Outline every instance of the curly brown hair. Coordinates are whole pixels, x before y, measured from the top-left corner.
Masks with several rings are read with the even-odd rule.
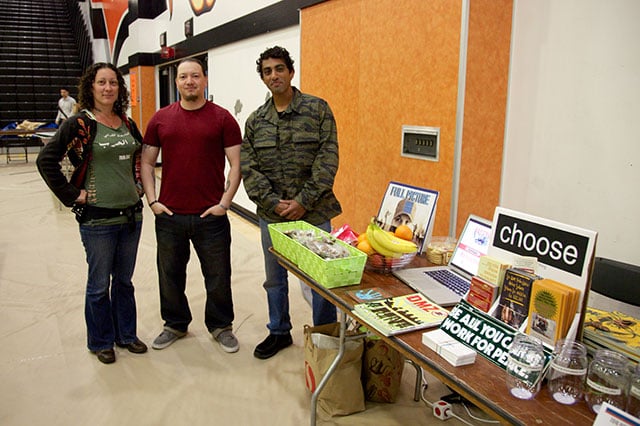
[[[82,109],[93,109],[95,104],[92,87],[98,70],[105,68],[111,69],[115,72],[118,82],[118,98],[114,103],[113,110],[117,115],[122,116],[127,112],[129,105],[129,93],[123,76],[119,69],[111,63],[100,62],[92,65],[88,68],[80,79],[78,86],[78,101]]]
[[[256,61],[256,69],[261,78],[263,78],[262,65],[263,61],[270,58],[275,59],[282,59],[290,72],[294,72],[294,62],[289,53],[285,48],[278,46],[274,46],[265,50]]]

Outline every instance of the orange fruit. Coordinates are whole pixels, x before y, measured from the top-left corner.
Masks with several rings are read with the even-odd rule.
[[[363,252],[368,255],[374,254],[375,250],[371,247],[370,243],[366,239],[358,243],[357,248]]]
[[[410,227],[406,225],[399,225],[395,230],[394,234],[395,236],[405,240],[411,241],[413,238],[413,233]]]
[[[359,234],[357,238],[357,242],[359,243],[367,240],[367,234],[368,233],[364,232],[360,234]]]

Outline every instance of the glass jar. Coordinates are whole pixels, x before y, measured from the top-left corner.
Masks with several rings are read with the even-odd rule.
[[[519,333],[515,337],[509,350],[506,371],[506,384],[511,394],[515,397],[521,399],[531,399],[535,397],[540,390],[542,371],[544,367],[545,359],[542,342],[538,339],[525,334]]]
[[[640,418],[640,364],[637,364],[632,371],[628,395],[627,412],[632,415],[636,417]]]
[[[582,343],[572,340],[561,339],[555,346],[547,376],[548,389],[553,399],[558,402],[567,405],[571,405],[582,399],[584,391],[584,384],[588,368],[587,349]]]
[[[585,399],[591,409],[597,414],[603,402],[606,402],[625,411],[627,403],[626,391],[629,376],[627,368],[628,361],[626,357],[617,352],[605,349],[599,349],[596,352],[592,361],[589,366],[586,384],[586,388]]]

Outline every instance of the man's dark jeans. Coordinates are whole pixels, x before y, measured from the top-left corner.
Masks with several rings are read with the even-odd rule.
[[[201,265],[206,290],[205,323],[209,331],[230,326],[234,318],[231,284],[231,271],[230,250],[231,240],[230,225],[227,215],[221,216],[210,215],[202,218],[197,215],[176,215],[170,216],[164,213],[156,216],[157,261],[159,278],[161,314],[166,326],[176,330],[186,332],[192,317],[185,291],[186,285],[186,271],[191,251],[190,243],[192,243]]]

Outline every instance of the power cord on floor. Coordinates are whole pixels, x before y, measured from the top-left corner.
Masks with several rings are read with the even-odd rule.
[[[480,422],[487,423],[492,423],[496,424],[501,422],[493,420],[487,419],[483,419],[473,415],[470,410],[466,403],[462,402],[461,404],[465,409],[467,413],[471,418]]]
[[[238,333],[239,330],[246,321],[253,316],[253,313],[251,313],[242,320],[235,328],[235,333]]]
[[[471,426],[475,426],[471,423],[470,423],[465,419],[453,412],[453,404],[440,400],[435,402],[431,402],[427,400],[425,396],[425,392],[428,387],[427,381],[423,371],[422,383],[423,383],[420,397],[423,402],[431,408],[433,409],[435,404],[444,403],[452,408],[446,412],[446,417],[441,418],[444,420],[453,417],[465,424]],[[493,420],[480,418],[472,414],[469,408],[462,398],[460,403],[464,408],[468,416],[474,420],[484,423],[497,424],[500,422]]]

